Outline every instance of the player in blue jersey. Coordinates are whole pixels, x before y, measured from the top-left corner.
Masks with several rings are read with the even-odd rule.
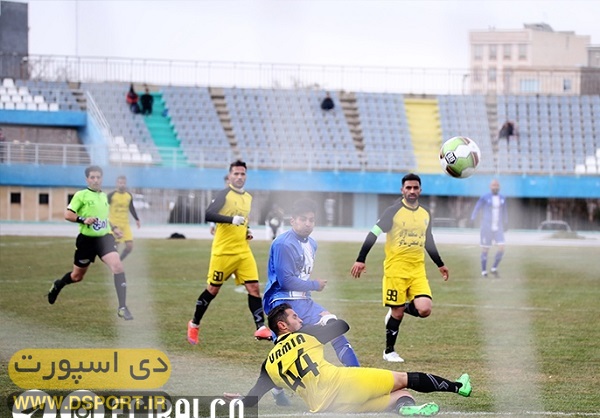
[[[487,193],[480,197],[473,210],[471,217],[471,222],[473,223],[481,211],[480,241],[481,249],[481,261],[482,277],[487,277],[487,262],[489,250],[494,243],[498,246],[491,272],[495,277],[499,277],[498,270],[498,266],[504,254],[504,244],[505,246],[504,232],[507,227],[508,217],[505,197],[500,194],[500,182],[495,179],[490,182],[490,193]]]
[[[294,203],[290,223],[292,228],[276,238],[271,245],[268,264],[268,282],[264,291],[263,300],[264,311],[268,315],[275,307],[284,303],[289,303],[306,324],[323,324],[336,317],[323,307],[314,301],[311,296],[311,291],[322,291],[327,284],[326,280],[318,279],[311,279],[317,247],[317,243],[310,235],[314,229],[316,208],[315,202],[309,199],[300,199]],[[359,362],[353,349],[345,336],[341,335],[331,341],[340,361],[346,366],[359,366]],[[273,394],[278,405],[284,405],[288,404],[281,389],[274,389]]]
[[[292,229],[285,232],[275,239],[271,245],[268,264],[268,282],[265,289],[263,299],[264,310],[267,315],[274,307],[287,302],[305,323],[310,324],[324,323],[336,317],[326,309],[314,301],[311,297],[311,291],[323,291],[328,281],[320,279],[311,279],[317,247],[317,243],[310,235],[314,230],[316,206],[315,202],[309,199],[300,199],[294,203],[290,222]],[[346,337],[342,335],[331,342],[340,361],[346,366],[360,366],[357,357]]]

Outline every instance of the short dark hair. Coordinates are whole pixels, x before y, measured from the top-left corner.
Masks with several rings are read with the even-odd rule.
[[[100,172],[101,175],[103,175],[103,171],[102,168],[96,165],[91,165],[93,166],[88,166],[85,170],[85,174],[86,178],[88,178],[91,172]]]
[[[286,321],[287,315],[285,311],[292,308],[288,303],[284,303],[279,305],[272,309],[268,316],[268,325],[271,331],[278,335],[280,332],[277,324],[281,321]]]
[[[117,178],[117,180],[122,180],[120,179],[124,180],[127,180],[126,176],[124,175],[119,175]]]
[[[417,174],[411,173],[407,174],[402,178],[402,186],[404,186],[405,182],[408,181],[418,181],[419,185],[421,185],[421,181],[420,177]]]
[[[247,169],[246,163],[244,161],[237,159],[239,160],[237,160],[230,164],[229,171],[230,173],[234,167],[242,167],[246,169]]]
[[[291,213],[292,217],[295,217],[305,213],[310,212],[316,213],[316,206],[317,208],[316,202],[308,198],[303,198],[294,202]]]

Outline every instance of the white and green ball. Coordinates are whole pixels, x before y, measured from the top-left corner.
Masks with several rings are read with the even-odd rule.
[[[456,136],[444,142],[440,150],[439,158],[443,171],[448,175],[455,178],[465,178],[469,177],[475,172],[480,160],[481,153],[477,144],[469,138],[462,136]]]

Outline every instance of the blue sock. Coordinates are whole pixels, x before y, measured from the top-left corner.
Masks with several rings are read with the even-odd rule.
[[[498,251],[495,256],[495,260],[494,263],[493,268],[497,268],[503,256],[503,251]]]
[[[347,338],[343,336],[338,337],[331,341],[332,345],[336,352],[338,358],[343,365],[347,367],[359,367],[360,365],[356,355]]]
[[[481,256],[481,270],[482,272],[486,271],[487,267],[487,253],[483,253],[482,251]]]

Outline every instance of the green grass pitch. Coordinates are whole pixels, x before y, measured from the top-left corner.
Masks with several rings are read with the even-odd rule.
[[[428,319],[404,318],[396,348],[406,362],[398,365],[382,361],[385,308],[381,306],[382,244],[373,248],[367,262],[367,275],[357,281],[348,275],[360,243],[320,243],[313,276],[329,280],[325,291],[313,294],[316,300],[352,326],[347,335],[363,365],[405,371],[425,371],[454,379],[466,371],[472,376],[473,396],[467,399],[449,393],[414,394],[418,402],[435,401],[441,405],[441,415],[528,416],[600,416],[600,275],[595,263],[599,255],[598,248],[509,246],[500,268],[501,279],[480,279],[478,246],[437,245],[451,273],[450,281],[443,282],[434,264],[426,257],[428,275],[434,297],[433,313]],[[133,253],[124,261],[128,284],[128,304],[136,320],[125,322],[116,317],[116,296],[108,268],[96,261],[83,282],[65,288],[54,306],[49,306],[45,295],[52,282],[71,268],[74,238],[0,236],[0,242],[0,392],[3,404],[8,394],[21,390],[10,381],[6,367],[12,354],[24,348],[156,348],[165,351],[172,364],[171,379],[161,389],[172,395],[196,395],[217,396],[226,391],[243,393],[251,387],[272,344],[252,339],[254,329],[245,294],[235,292],[233,283],[227,283],[212,304],[202,322],[199,346],[193,347],[186,342],[186,324],[193,312],[196,299],[204,287],[211,241],[138,239]],[[269,394],[260,403],[260,413],[269,416],[300,416],[306,408],[298,397],[292,397],[293,407],[277,408]],[[269,242],[252,242],[263,285]],[[332,348],[327,350],[330,360],[337,362]]]

